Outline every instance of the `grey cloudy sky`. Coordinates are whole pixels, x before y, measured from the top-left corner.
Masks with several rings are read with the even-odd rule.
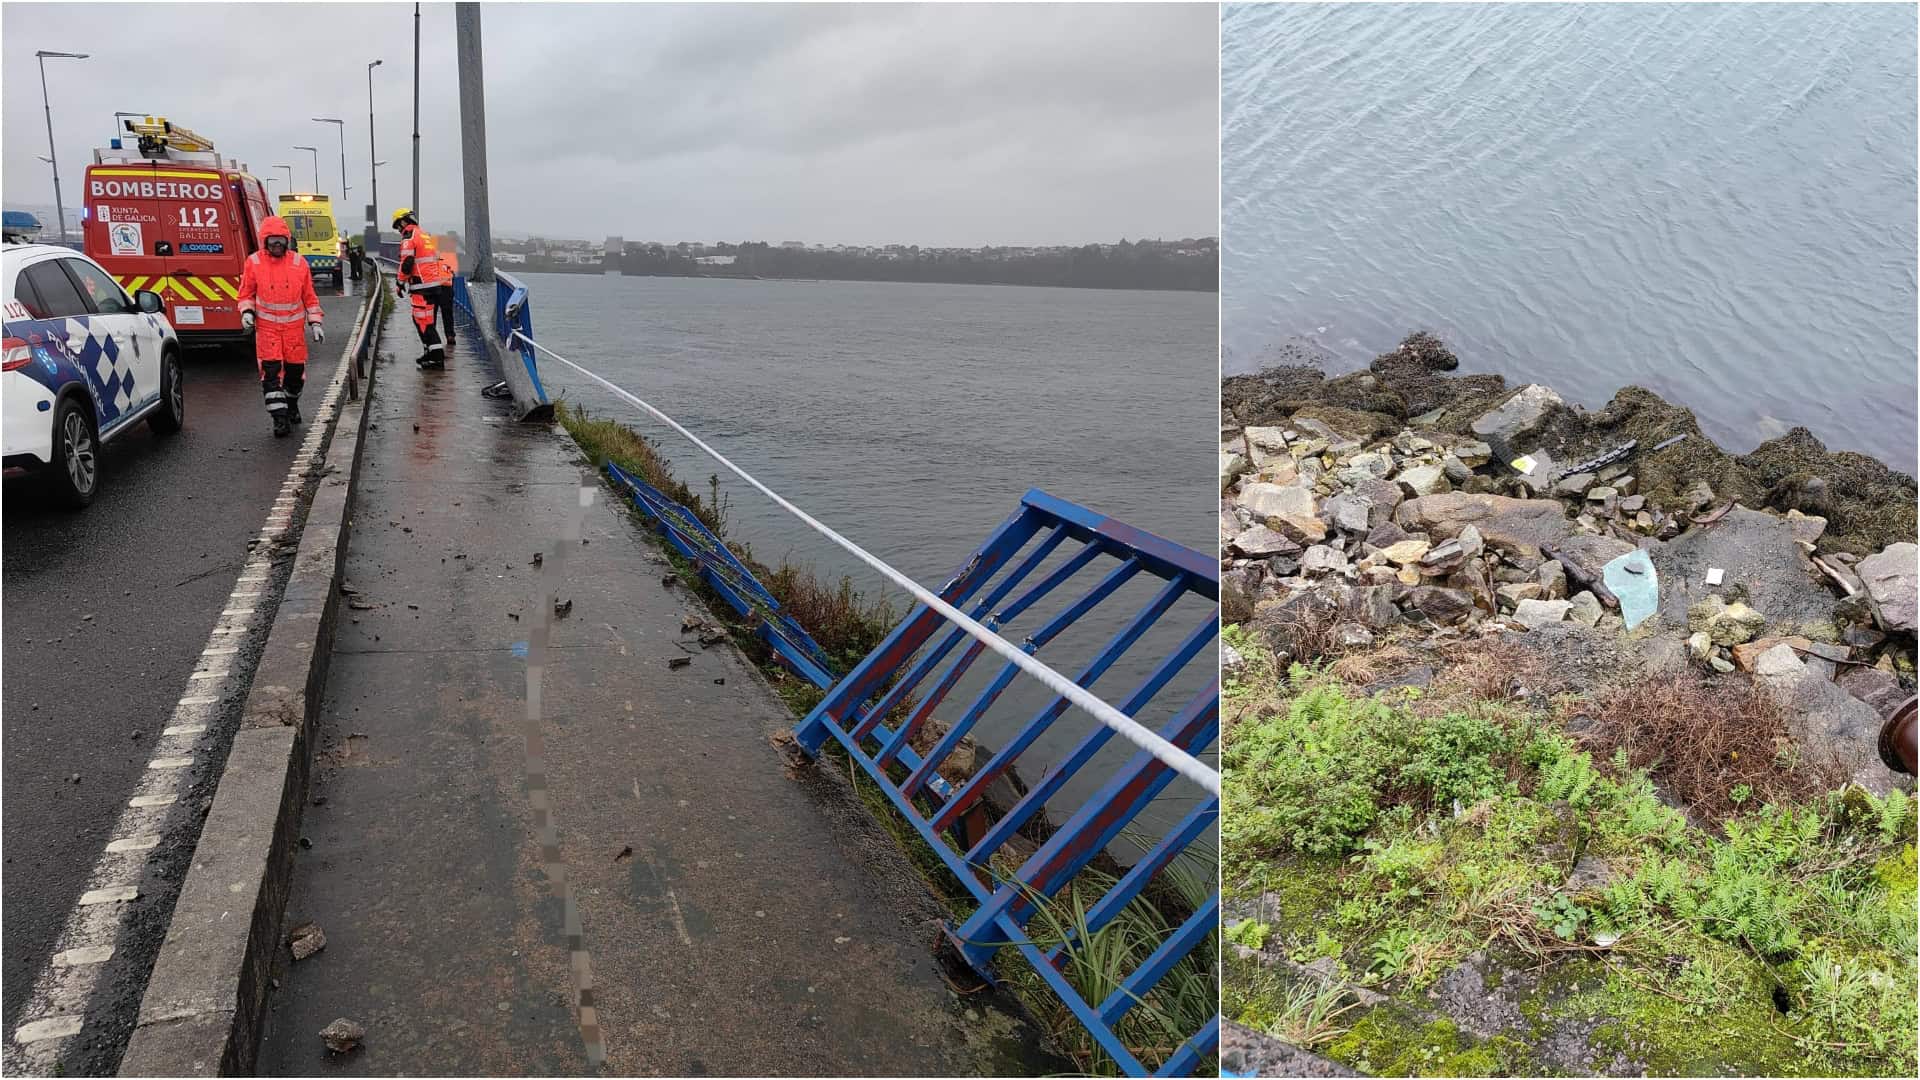
[[[1073,243],[1217,233],[1217,8],[1211,3],[1148,5],[668,5],[499,3],[483,6],[492,215],[496,231],[582,237],[947,245]],[[47,61],[63,186],[70,206],[79,202],[81,173],[121,109],[163,114],[206,135],[264,179],[288,162],[306,187],[312,158],[291,145],[319,145],[321,188],[338,193],[339,139],[311,116],[345,117],[349,205],[365,205],[368,173],[366,61],[384,58],[373,77],[382,213],[406,200],[410,178],[412,4],[9,4],[4,5],[4,157],[0,179],[7,205],[52,204],[35,50],[90,52],[92,59]],[[422,5],[421,209],[429,226],[458,212],[461,174],[452,5]]]

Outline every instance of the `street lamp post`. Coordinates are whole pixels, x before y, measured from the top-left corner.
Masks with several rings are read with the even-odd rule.
[[[317,195],[320,191],[318,179],[317,148],[310,146],[294,146],[292,149],[310,151],[313,156],[313,165],[314,185],[313,190]]]
[[[380,59],[375,59],[367,64],[369,111],[369,145],[372,180],[372,190],[370,202],[373,207],[374,222],[377,223],[379,208],[377,193],[377,150],[374,131],[373,77],[373,69],[384,62]]]
[[[290,164],[275,164],[273,168],[286,170],[289,193],[293,192],[295,188],[293,168]]]
[[[115,130],[113,135],[117,138],[122,136],[125,130],[121,123],[123,119],[130,117],[142,117],[146,114],[139,112],[117,111],[113,113]]]
[[[66,241],[64,211],[51,118],[50,101],[47,91],[44,64],[45,58],[63,58],[86,59],[89,54],[42,50],[36,52],[43,92],[43,106],[46,115],[49,146],[48,160],[51,166],[56,204],[56,212],[59,240],[63,246]]]
[[[347,183],[344,153],[344,121],[336,118],[311,118],[316,121],[336,125],[339,137],[341,174],[342,178],[342,210],[344,210],[346,197],[351,190]]]

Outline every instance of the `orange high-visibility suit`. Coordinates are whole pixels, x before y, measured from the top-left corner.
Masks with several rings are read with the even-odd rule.
[[[425,350],[419,362],[429,364],[443,363],[445,350],[435,330],[436,315],[445,323],[447,347],[455,343],[452,297],[452,269],[441,255],[435,239],[415,222],[402,225],[402,242],[400,246],[400,281],[410,300],[411,314]]]
[[[266,406],[279,432],[283,421],[299,423],[298,399],[303,386],[307,351],[306,333],[309,323],[317,330],[324,319],[306,260],[293,249],[290,229],[280,217],[270,215],[262,226],[262,249],[251,254],[244,265],[237,303],[242,315],[253,314],[256,357]],[[287,253],[276,258],[265,248],[266,239],[277,236],[287,240]]]

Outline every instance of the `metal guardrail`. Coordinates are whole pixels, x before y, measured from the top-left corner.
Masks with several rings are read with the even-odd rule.
[[[508,273],[496,272],[494,331],[498,344],[521,361],[530,384],[528,395],[531,401],[543,405],[551,405],[540,379],[535,349],[523,340],[533,338],[530,293],[524,283]],[[515,386],[517,399],[521,388]],[[509,376],[511,382],[519,381]]]
[[[948,620],[922,603],[800,723],[795,735],[803,750],[816,755],[830,738],[839,743],[971,893],[978,907],[959,925],[945,928],[948,938],[973,969],[991,980],[999,951],[1012,947],[1035,970],[1124,1073],[1143,1077],[1151,1071],[1125,1047],[1115,1028],[1181,960],[1194,953],[1218,930],[1218,888],[1144,962],[1100,1002],[1087,1001],[1063,973],[1066,952],[1084,945],[1078,934],[1098,934],[1188,847],[1212,833],[1218,818],[1218,797],[1207,793],[1086,911],[1084,929],[1046,949],[1032,939],[1037,906],[1058,901],[1068,886],[1177,776],[1172,768],[1144,749],[1136,752],[1030,855],[1020,859],[1016,838],[1032,830],[1047,803],[1107,745],[1115,731],[1098,726],[1009,807],[988,809],[983,798],[1068,708],[1060,695],[1031,717],[989,761],[952,785],[939,777],[940,766],[990,711],[1017,673],[1008,662],[921,756],[911,746],[930,735],[926,723],[983,650],[977,640],[953,657],[964,636],[956,627],[927,648]],[[1189,664],[1204,672],[1214,661],[1218,628],[1218,564],[1214,558],[1140,531],[1035,488],[938,593],[998,631],[1097,560],[1113,563],[1092,589],[1028,632],[1022,648],[1035,654],[1142,571],[1165,583],[1082,670],[1075,682],[1089,687],[1183,597],[1199,597],[1208,613],[1117,707],[1129,715],[1137,714]],[[1217,737],[1219,683],[1216,675],[1173,714],[1159,734],[1184,751],[1200,752]],[[1218,1049],[1218,1014],[1162,1064],[1156,1075],[1188,1075]],[[1016,594],[1026,580],[1070,544],[1080,549]]]
[[[363,279],[368,290],[352,333],[351,367],[345,379],[349,400],[359,400],[360,384],[366,380],[383,323],[379,315],[382,304],[383,275],[379,263],[369,261]]]

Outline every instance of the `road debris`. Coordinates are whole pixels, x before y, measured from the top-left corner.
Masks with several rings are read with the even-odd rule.
[[[669,669],[680,669],[688,666],[693,662],[691,657],[682,656],[678,657],[669,658],[667,662]]]
[[[623,847],[619,853],[615,855],[613,861],[618,862],[632,857],[634,853],[631,844]]]
[[[326,944],[325,934],[316,923],[306,923],[293,929],[289,934],[289,946],[295,961],[301,961],[322,950]]]
[[[556,599],[554,602],[554,615],[558,618],[563,618],[570,614],[573,607],[573,600],[570,598],[564,601]]]
[[[343,1017],[336,1019],[318,1033],[332,1053],[345,1054],[356,1048],[364,1038],[366,1033],[363,1026],[349,1019]]]

